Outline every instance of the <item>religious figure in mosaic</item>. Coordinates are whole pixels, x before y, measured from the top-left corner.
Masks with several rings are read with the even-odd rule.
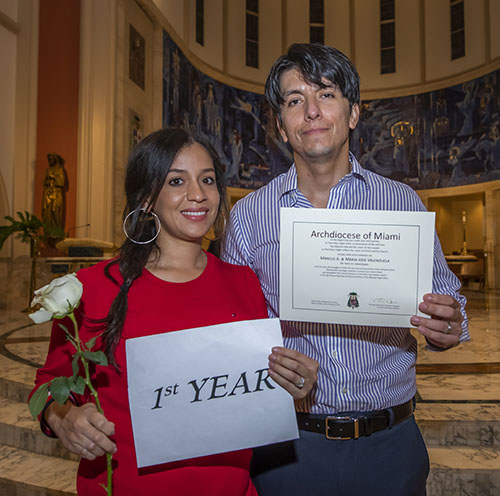
[[[225,179],[238,179],[239,169],[243,151],[243,144],[241,140],[241,136],[237,130],[234,128],[229,138],[229,141],[231,149],[231,164],[229,170],[226,170]]]
[[[410,138],[414,133],[414,127],[407,121],[399,121],[391,126],[391,135],[394,139],[393,152],[393,157],[395,164],[395,169],[409,174],[408,150]]]
[[[209,82],[207,91],[207,95],[204,102],[206,122],[206,128],[209,135],[215,133],[216,129],[216,122],[218,111],[217,104],[215,98],[213,85]]]

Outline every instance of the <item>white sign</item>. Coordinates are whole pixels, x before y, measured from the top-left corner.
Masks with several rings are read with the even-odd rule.
[[[258,446],[298,438],[298,433],[293,400],[290,394],[270,379],[268,372],[268,357],[272,347],[283,345],[279,319],[263,319],[224,324],[130,339],[126,341],[128,392],[138,468],[168,462]]]
[[[392,327],[410,327],[409,319],[413,315],[422,315],[417,306],[425,293],[431,292],[432,279],[435,214],[430,212],[417,212],[281,208],[280,260],[280,317],[284,320]]]

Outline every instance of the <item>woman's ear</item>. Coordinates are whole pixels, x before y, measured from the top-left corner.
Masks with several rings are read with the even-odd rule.
[[[148,200],[144,202],[141,208],[146,212],[148,213],[152,211],[154,206],[152,203],[152,199],[148,199]]]

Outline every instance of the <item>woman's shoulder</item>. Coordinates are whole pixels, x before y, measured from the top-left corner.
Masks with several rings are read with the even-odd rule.
[[[223,277],[239,280],[243,283],[243,281],[253,280],[257,280],[257,276],[250,266],[242,265],[237,265],[226,262],[216,257],[215,255],[208,253],[207,256],[211,257],[211,262],[213,265],[215,270]]]
[[[85,286],[99,287],[108,283],[113,285],[113,286],[121,284],[121,276],[116,258],[99,262],[89,267],[83,268],[78,271],[76,275],[80,281]],[[116,283],[112,280],[115,279]]]

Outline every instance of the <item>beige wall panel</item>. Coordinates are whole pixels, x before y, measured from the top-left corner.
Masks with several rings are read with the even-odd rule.
[[[133,0],[125,0],[120,6],[118,18],[117,34],[119,41],[117,45],[117,74],[116,99],[118,103],[115,124],[115,145],[113,177],[114,184],[113,199],[113,230],[112,241],[119,245],[123,237],[121,226],[121,216],[125,204],[124,185],[124,178],[127,160],[130,150],[132,113],[137,115],[142,119],[143,131],[143,137],[161,126],[161,117],[156,116],[155,102],[154,98],[156,85],[162,84],[161,71],[158,72],[156,65],[162,63],[162,55],[154,53],[158,48],[155,44],[155,32],[153,22]],[[130,23],[145,39],[145,85],[144,90],[129,79],[129,47]],[[157,103],[157,107],[161,108],[161,104]]]
[[[16,0],[0,0],[0,13],[4,14],[12,20],[15,21],[19,20],[18,19],[18,1]]]
[[[118,0],[109,0],[105,2],[95,0],[81,2],[80,60],[78,160],[76,226],[90,225],[86,228],[78,229],[77,236],[112,241],[113,161],[115,156],[113,146],[115,127],[115,105],[120,104],[115,98],[115,90],[117,83],[116,62],[116,47],[117,43],[116,16]]]
[[[2,199],[0,203],[8,205],[9,210],[0,217],[0,224],[4,224],[3,215],[12,214],[13,201],[14,169],[14,148],[15,138],[14,133],[16,90],[16,62],[17,42],[16,35],[0,25],[0,45],[2,49],[0,52],[0,64],[3,74],[0,80],[0,107],[2,110],[0,113],[0,148],[1,152],[0,169],[0,173],[3,178],[5,189],[0,191],[0,195],[6,194],[8,196]]]
[[[224,31],[223,22],[223,0],[204,0],[204,47],[196,42],[196,0],[190,0],[190,35],[189,46],[192,52],[207,64],[216,69],[223,71],[223,35]]]
[[[484,212],[482,194],[477,195],[432,199],[429,203],[429,210],[436,212],[436,228],[443,250],[444,254],[458,253],[462,250],[464,234],[462,220],[462,212],[466,211],[466,237],[468,250],[483,250],[485,245],[485,236],[483,232],[484,221],[483,223]]]
[[[291,43],[305,43],[309,42],[309,0],[286,0],[286,37],[284,51]]]
[[[153,60],[153,24],[151,20],[137,4],[131,0],[124,1],[125,28],[124,35],[125,62],[123,75],[117,75],[124,78],[124,102],[126,106],[133,109],[140,114],[144,121],[144,125],[145,135],[153,130],[152,116]],[[145,87],[143,90],[129,78],[129,46],[130,24],[145,38]],[[129,117],[125,115],[126,121]]]
[[[20,27],[16,49],[17,62],[16,73],[16,96],[15,100],[16,114],[14,127],[15,139],[13,189],[13,200],[12,211],[26,210],[33,211],[34,176],[36,157],[37,100],[38,78],[38,46],[39,4],[38,0],[19,0],[17,4],[18,8],[17,17]],[[28,254],[29,249],[28,245],[17,240],[13,244],[13,256]]]
[[[281,54],[282,48],[281,0],[268,0],[259,2],[259,69],[252,68],[245,65],[245,0],[230,0],[228,4],[227,22],[228,34],[227,46],[228,64],[227,68],[229,75],[248,81],[264,84],[269,70],[272,64]]]
[[[185,14],[184,4],[186,0],[152,0],[153,2],[162,13],[179,36],[183,39],[185,39],[185,23],[184,12]]]
[[[348,56],[351,57],[350,27],[351,27],[349,0],[337,0],[335,1],[325,1],[325,43],[338,49]]]
[[[350,56],[350,37],[349,0],[325,1],[325,43],[335,47]],[[292,43],[308,43],[310,38],[309,31],[309,21],[310,17],[309,6],[309,0],[287,0],[286,5],[287,12],[286,15],[287,28],[286,33],[286,48]]]
[[[483,0],[465,1],[465,56],[455,60],[451,60],[450,8],[450,0],[425,0],[426,71],[427,82],[463,73],[485,63],[484,4]]]
[[[489,0],[489,7],[490,39],[490,54],[492,59],[500,57],[500,0]]]
[[[392,74],[380,74],[380,23],[373,20],[380,20],[379,0],[355,0],[355,9],[354,13],[355,25],[355,62],[361,78],[361,87],[362,91],[408,86],[417,84],[421,81],[420,64],[420,49],[419,0],[396,0],[395,4],[396,10],[396,72]]]

